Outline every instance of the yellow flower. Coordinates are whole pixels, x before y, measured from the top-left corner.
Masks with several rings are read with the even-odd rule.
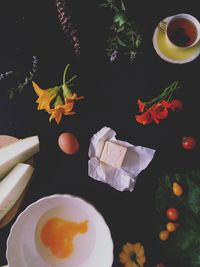
[[[123,250],[122,251],[119,255],[119,259],[122,264],[124,264],[125,267],[143,267],[145,262],[146,262],[146,258],[144,252],[144,248],[139,242],[134,244],[128,243],[127,243],[123,246]]]
[[[52,100],[56,97],[59,88],[57,87],[52,88],[44,90],[42,89],[33,81],[32,83],[35,91],[38,96],[38,100],[37,98],[36,103],[38,103],[38,110],[42,110],[44,109],[48,111],[50,108],[50,104]]]
[[[36,103],[38,103],[38,110],[42,110],[43,109],[47,111],[51,115],[49,119],[50,123],[52,119],[55,119],[58,124],[60,122],[63,115],[72,115],[76,113],[72,111],[74,106],[75,101],[85,98],[83,97],[78,97],[76,93],[73,93],[69,88],[73,85],[72,82],[76,77],[77,76],[73,76],[70,80],[66,81],[66,75],[69,68],[69,63],[64,70],[63,79],[63,84],[55,87],[44,90],[39,87],[35,82],[32,82],[35,91],[38,96]]]
[[[74,102],[70,101],[72,102],[67,102],[63,105],[58,104],[55,108],[51,109],[48,111],[51,115],[49,119],[50,123],[51,121],[51,120],[55,118],[55,119],[58,125],[61,120],[63,114],[64,115],[73,115],[76,113],[72,111],[72,110],[74,106]]]

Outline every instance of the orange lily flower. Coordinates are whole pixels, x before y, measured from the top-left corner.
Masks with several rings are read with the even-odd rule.
[[[40,110],[44,109],[50,114],[51,114],[49,119],[50,123],[54,118],[58,124],[60,122],[63,115],[74,115],[75,113],[76,112],[72,111],[74,106],[75,101],[85,98],[83,96],[79,97],[78,97],[76,93],[74,93],[69,89],[72,85],[72,81],[77,77],[73,76],[70,80],[66,81],[66,75],[69,68],[69,63],[65,68],[63,76],[63,81],[62,85],[56,86],[55,87],[44,90],[39,87],[35,82],[32,82],[34,90],[38,96],[36,103],[38,103],[38,110]]]
[[[36,103],[38,103],[38,110],[42,110],[44,109],[48,111],[50,109],[50,105],[51,101],[55,98],[58,92],[58,87],[51,88],[44,90],[39,87],[34,81],[32,81],[33,87],[35,91],[38,96],[38,100],[37,98]]]
[[[72,111],[74,106],[74,102],[70,101],[72,102],[67,102],[63,105],[58,104],[55,108],[51,109],[48,111],[51,115],[49,119],[50,123],[51,121],[51,120],[55,118],[55,119],[58,125],[61,120],[63,114],[64,115],[73,115],[76,113]]]

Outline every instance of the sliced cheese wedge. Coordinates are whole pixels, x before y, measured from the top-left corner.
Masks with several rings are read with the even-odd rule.
[[[19,163],[0,183],[0,221],[14,205],[21,195],[29,182],[34,170],[34,168],[28,164]]]
[[[0,149],[0,181],[5,177],[14,166],[18,163],[26,161],[39,151],[39,141],[38,136],[33,136],[23,139],[22,139]]]

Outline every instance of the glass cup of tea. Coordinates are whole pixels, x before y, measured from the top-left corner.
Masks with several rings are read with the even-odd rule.
[[[188,14],[178,14],[168,18],[167,20],[164,20],[159,23],[159,27],[161,31],[165,34],[166,40],[167,43],[174,48],[181,48],[185,49],[191,47],[195,45],[199,42],[200,38],[200,24],[198,20],[193,16]]]

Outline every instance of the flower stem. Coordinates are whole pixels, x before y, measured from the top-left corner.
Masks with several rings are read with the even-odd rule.
[[[64,71],[63,78],[63,82],[62,87],[63,91],[63,95],[65,99],[71,96],[72,94],[71,90],[69,88],[68,83],[74,79],[75,79],[76,76],[73,76],[67,83],[66,80],[66,75],[69,68],[69,64],[68,64],[65,69]]]
[[[75,79],[77,78],[77,75],[73,76],[70,80],[67,81],[68,86],[69,84],[70,83]]]
[[[146,106],[146,108],[147,108],[151,106],[156,103],[158,103],[163,100],[166,99],[167,99],[168,103],[171,99],[172,95],[174,91],[180,88],[180,86],[178,86],[178,81],[176,81],[171,84],[171,85],[164,89],[162,93],[157,97],[148,102],[145,102]]]
[[[69,68],[69,64],[67,64],[67,66],[65,68],[63,76],[63,83],[64,85],[66,81],[66,77],[67,71]]]

